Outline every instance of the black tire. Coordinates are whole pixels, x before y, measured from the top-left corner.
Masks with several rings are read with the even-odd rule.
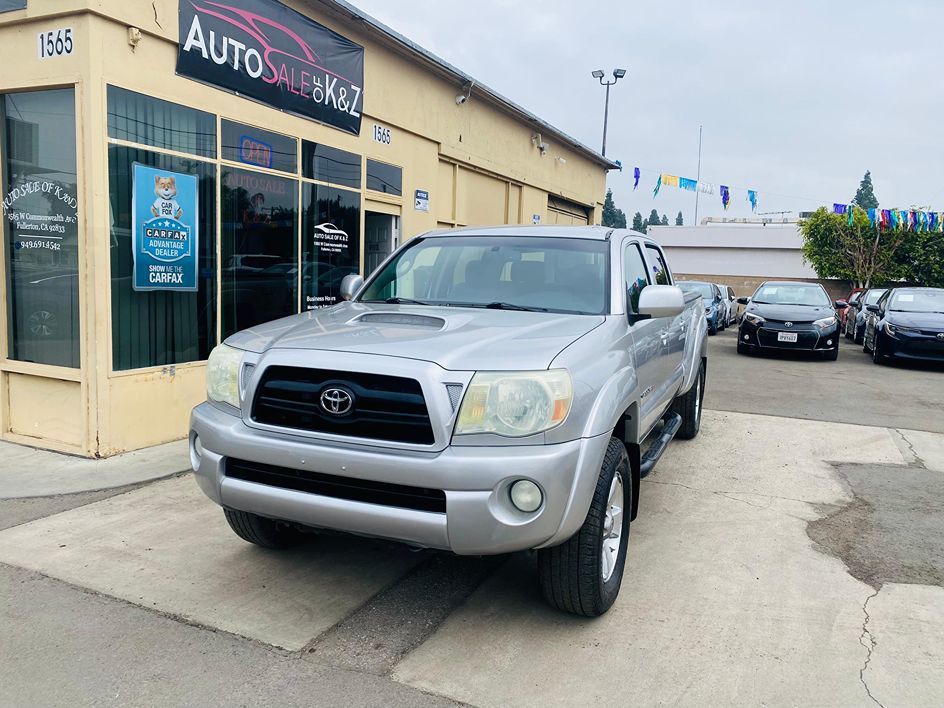
[[[701,363],[695,380],[687,392],[677,397],[672,406],[672,411],[679,414],[682,418],[682,423],[676,434],[677,438],[687,440],[695,438],[700,429],[705,380],[705,364]]]
[[[860,334],[860,333],[857,321],[854,325],[853,333],[852,337],[854,344],[862,344],[864,339],[864,332]]]
[[[845,324],[844,327],[844,338],[847,339],[854,339],[853,335],[850,333],[849,326],[849,320],[847,319]]]
[[[243,511],[228,509],[224,509],[224,515],[231,528],[239,537],[248,542],[269,549],[283,549],[292,547],[299,544],[303,537],[302,533],[295,528],[284,523]]]
[[[588,617],[599,617],[610,608],[618,596],[625,564],[626,552],[630,529],[630,510],[632,506],[632,484],[629,461],[624,443],[616,437],[611,437],[586,519],[578,532],[567,541],[555,547],[538,550],[538,573],[542,595],[550,605],[561,611]],[[615,565],[609,578],[604,580],[602,571],[603,537],[611,487],[616,474],[620,474],[623,491],[623,512],[621,516],[621,535]]]
[[[713,336],[717,334],[718,330],[717,322],[708,321],[708,335]]]
[[[877,341],[876,342],[877,337],[873,335],[873,344],[871,352],[872,356],[873,363],[877,365],[885,364],[887,360],[885,356],[880,354],[878,350],[879,349]]]

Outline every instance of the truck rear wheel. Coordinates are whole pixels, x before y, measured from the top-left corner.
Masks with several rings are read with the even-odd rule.
[[[231,528],[239,537],[248,542],[269,549],[285,549],[296,545],[302,541],[302,535],[299,530],[284,523],[247,512],[224,508],[224,515]]]
[[[705,378],[705,364],[701,362],[695,381],[686,393],[676,398],[672,407],[672,411],[679,414],[682,418],[682,423],[675,436],[680,439],[691,439],[698,435],[700,427]]]
[[[611,607],[619,593],[624,568],[630,528],[630,510],[632,506],[632,482],[628,457],[624,443],[613,436],[609,442],[589,511],[582,527],[576,534],[563,544],[538,551],[538,571],[542,594],[549,604],[562,611],[587,617],[596,617],[603,614]]]

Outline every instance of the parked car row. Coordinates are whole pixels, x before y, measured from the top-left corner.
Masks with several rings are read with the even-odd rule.
[[[858,344],[880,364],[899,358],[944,363],[944,288],[909,287],[853,289],[848,300],[832,300],[820,284],[788,281],[769,281],[760,285],[751,297],[737,300],[746,307],[738,327],[737,350],[739,354],[752,354],[767,350],[810,351],[834,362],[838,357],[840,334]],[[706,306],[706,317],[712,315]]]
[[[685,292],[693,292],[699,294],[703,299],[709,335],[714,335],[731,325],[736,323],[738,318],[738,302],[734,292],[730,286],[702,281],[678,281],[677,285]]]

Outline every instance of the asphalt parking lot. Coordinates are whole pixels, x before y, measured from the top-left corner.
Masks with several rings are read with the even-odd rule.
[[[737,355],[735,326],[711,338],[709,373],[704,406],[710,409],[925,431],[944,433],[944,366],[910,362],[877,366],[861,347],[842,337],[838,361],[830,362],[802,353],[765,354],[756,356]]]
[[[234,705],[389,705],[564,706],[623,697],[639,705],[944,705],[944,508],[941,501],[944,455],[939,404],[944,371],[876,366],[856,348],[845,346],[838,362],[736,356],[731,331],[710,339],[710,371],[702,433],[694,441],[673,443],[642,487],[640,517],[633,526],[623,593],[610,613],[592,622],[556,613],[540,602],[531,554],[481,559],[412,552],[396,544],[326,535],[288,553],[267,552],[243,543],[228,530],[219,509],[202,496],[189,474],[113,492],[68,495],[51,500],[0,500],[0,519],[17,517],[0,535],[0,704]],[[844,399],[844,385],[862,398]]]

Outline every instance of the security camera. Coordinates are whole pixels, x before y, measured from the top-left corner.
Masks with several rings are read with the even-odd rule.
[[[465,103],[468,99],[468,95],[460,94],[455,97],[455,101],[456,105],[461,105]]]

